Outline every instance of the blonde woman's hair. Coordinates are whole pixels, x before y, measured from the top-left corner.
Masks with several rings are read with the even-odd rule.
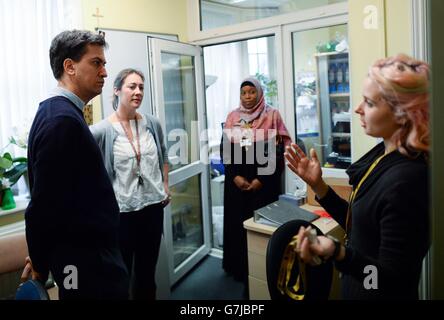
[[[379,60],[369,69],[369,78],[373,80],[378,86],[380,90],[381,96],[391,107],[394,113],[396,120],[402,125],[395,133],[395,137],[398,149],[403,155],[412,156],[421,152],[428,153],[430,144],[429,115],[429,88],[430,70],[429,66],[426,62],[418,60],[403,54]]]

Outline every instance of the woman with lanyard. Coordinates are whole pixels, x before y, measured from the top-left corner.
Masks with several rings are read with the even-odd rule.
[[[244,282],[247,288],[248,273],[246,232],[242,223],[253,216],[253,211],[277,200],[281,190],[281,173],[285,166],[283,157],[284,145],[290,145],[291,139],[278,110],[273,108],[266,104],[262,88],[258,80],[254,78],[247,78],[240,85],[240,106],[230,112],[226,119],[221,147],[221,154],[225,168],[224,201],[224,227],[223,268],[228,274],[233,275],[236,280]]]
[[[323,259],[333,259],[337,268],[342,274],[342,295],[344,299],[418,299],[418,288],[423,258],[429,249],[429,223],[428,158],[430,138],[429,133],[429,66],[424,62],[402,55],[377,61],[370,69],[363,88],[363,101],[354,110],[360,117],[361,125],[367,135],[384,139],[346,170],[353,190],[349,203],[339,197],[322,179],[321,167],[315,151],[310,149],[310,160],[294,143],[285,153],[289,168],[306,182],[316,194],[317,200],[346,230],[346,245],[331,237],[318,236],[316,241],[309,243],[306,229],[300,228],[296,250],[303,261],[313,265],[313,257],[318,256]]]
[[[108,174],[112,182],[121,213],[120,217],[120,234],[121,252],[132,280],[132,291],[130,295],[134,299],[145,299],[154,300],[156,292],[155,273],[163,227],[163,208],[170,202],[170,195],[168,187],[168,159],[162,130],[159,121],[152,116],[138,113],[144,94],[144,77],[142,73],[134,69],[124,69],[117,76],[114,82],[113,107],[116,112],[90,128],[100,147]]]

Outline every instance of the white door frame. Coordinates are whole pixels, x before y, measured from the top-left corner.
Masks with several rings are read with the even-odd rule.
[[[183,262],[175,268],[171,255],[173,251],[172,223],[171,210],[170,206],[165,207],[164,233],[166,248],[166,252],[170,254],[169,261],[169,270],[171,285],[175,283],[196,264],[210,252],[211,247],[210,226],[209,209],[209,188],[208,155],[205,151],[205,139],[199,139],[198,144],[193,139],[192,158],[191,163],[169,173],[169,185],[173,186],[191,177],[200,175],[203,240],[203,245],[199,248],[189,257]],[[202,53],[202,49],[197,46],[168,40],[148,38],[148,49],[150,53],[150,64],[153,104],[153,112],[159,119],[165,134],[165,139],[167,139],[168,134],[165,123],[165,106],[161,57],[161,53],[169,53],[194,57],[195,77],[195,87],[198,121],[192,131],[194,133],[189,139],[197,138],[205,133],[206,126],[204,101],[204,86]]]

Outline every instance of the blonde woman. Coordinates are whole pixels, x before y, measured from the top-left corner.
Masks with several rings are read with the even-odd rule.
[[[316,192],[318,202],[346,229],[346,245],[341,244],[337,239],[319,236],[317,243],[309,244],[303,227],[299,232],[297,250],[305,262],[312,263],[313,256],[334,260],[337,268],[342,274],[342,293],[344,299],[418,299],[418,286],[423,258],[429,249],[429,206],[428,157],[430,141],[429,128],[429,65],[405,55],[397,56],[377,61],[370,69],[363,88],[363,100],[354,110],[360,117],[361,125],[366,134],[384,140],[347,169],[353,191],[349,204],[341,199],[322,179],[320,165],[315,150],[311,150],[309,158],[294,144],[287,149],[286,157],[289,168],[304,180]]]

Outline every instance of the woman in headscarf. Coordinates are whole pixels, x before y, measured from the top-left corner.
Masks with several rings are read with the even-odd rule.
[[[248,274],[246,232],[243,226],[243,222],[252,217],[255,210],[277,200],[281,190],[281,174],[284,168],[284,162],[283,153],[284,147],[291,143],[291,139],[278,110],[273,108],[266,104],[262,88],[258,80],[254,78],[247,78],[240,85],[240,106],[228,114],[225,124],[221,147],[221,156],[224,161],[225,169],[224,202],[224,242],[223,267],[227,273],[233,275],[236,280],[243,281],[247,284]]]

